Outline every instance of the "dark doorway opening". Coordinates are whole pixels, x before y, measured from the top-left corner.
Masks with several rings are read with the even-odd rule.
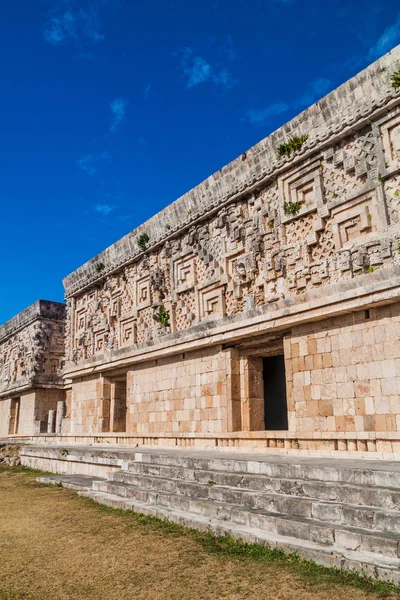
[[[269,357],[263,358],[264,403],[264,412],[265,430],[288,430],[288,415],[286,389],[286,380],[284,356],[282,354]]]

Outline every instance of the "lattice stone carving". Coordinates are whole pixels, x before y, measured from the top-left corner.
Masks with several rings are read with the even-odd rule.
[[[385,190],[386,202],[389,218],[390,225],[394,225],[399,223],[400,219],[400,174],[398,174],[385,182]]]
[[[323,232],[319,236],[318,243],[312,247],[311,253],[311,257],[312,261],[319,261],[330,256],[334,254],[335,249],[333,235],[332,226],[331,222],[328,222]]]
[[[296,244],[305,242],[308,235],[310,235],[313,231],[314,214],[311,213],[288,223],[285,226],[286,243],[290,245],[291,244]]]
[[[323,164],[323,183],[327,202],[338,199],[343,199],[351,194],[360,187],[360,184],[366,180],[367,176],[376,177],[377,157],[376,139],[369,125],[363,132],[349,136],[333,147],[329,148],[324,155],[325,160]]]
[[[400,114],[395,114],[388,122],[384,123],[381,127],[383,147],[384,149],[385,159],[388,167],[395,168],[400,165]]]
[[[155,322],[153,316],[153,310],[151,307],[147,307],[146,309],[140,310],[137,321],[137,342],[150,341],[153,337],[153,333],[155,326]]]
[[[193,289],[179,294],[177,300],[175,310],[175,321],[177,331],[188,329],[193,323],[197,318],[197,311],[196,294]]]

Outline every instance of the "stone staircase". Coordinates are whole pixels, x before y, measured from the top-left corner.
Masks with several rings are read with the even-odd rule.
[[[121,470],[111,473],[108,480],[93,481],[92,490],[80,493],[101,503],[168,519],[190,527],[204,530],[210,528],[217,534],[229,533],[237,538],[281,548],[288,552],[293,552],[327,566],[362,572],[369,576],[400,584],[400,466],[392,462],[350,460],[284,459],[278,456],[243,459],[202,453],[150,452],[132,453],[132,459],[124,462]]]

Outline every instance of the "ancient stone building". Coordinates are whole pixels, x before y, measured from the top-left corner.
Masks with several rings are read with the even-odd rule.
[[[386,457],[400,456],[400,94],[392,85],[391,75],[400,68],[400,46],[328,95],[64,279],[67,301],[67,344],[65,374],[69,389],[64,431],[77,440],[90,436],[141,444],[244,448],[287,452],[314,451],[338,455],[351,452]]]
[[[56,420],[59,432],[64,410],[64,386],[61,372],[63,366],[65,322],[65,304],[39,300],[18,314],[0,327],[0,437],[11,435],[34,435],[49,431],[51,433],[56,432]]]

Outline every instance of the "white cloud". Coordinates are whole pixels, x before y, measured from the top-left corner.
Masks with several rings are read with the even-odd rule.
[[[144,90],[144,97],[147,98],[148,98],[152,89],[152,84],[149,82],[146,86]]]
[[[252,123],[263,123],[267,121],[272,117],[284,113],[288,111],[290,107],[288,104],[282,102],[273,104],[263,109],[257,109],[249,110],[247,114],[248,120]]]
[[[111,156],[106,150],[104,152],[96,156],[91,154],[85,155],[80,158],[76,161],[79,168],[86,172],[87,174],[91,176],[95,175],[97,171],[96,164],[100,161],[105,161],[110,160]]]
[[[294,105],[298,108],[308,107],[309,106],[317,101],[327,94],[331,90],[333,86],[332,81],[326,78],[318,78],[311,82],[306,88],[304,93]]]
[[[187,47],[181,51],[181,66],[186,78],[186,86],[188,90],[202,83],[210,82],[227,90],[237,83],[237,81],[227,68],[215,68],[201,56],[195,54],[193,48]]]
[[[283,102],[276,102],[264,108],[258,109],[253,109],[248,111],[246,117],[252,123],[263,124],[267,122],[273,117],[286,113],[291,109],[298,110],[303,110],[317,101],[332,89],[333,86],[332,81],[326,78],[318,78],[311,82],[306,87],[303,93],[291,103]]]
[[[372,62],[393,48],[396,44],[400,42],[400,13],[397,18],[396,22],[386,28],[375,44],[371,47],[368,53],[368,60]]]
[[[128,105],[127,101],[123,99],[115,99],[110,103],[110,107],[112,115],[112,123],[110,127],[110,132],[115,132],[123,121],[124,121],[126,113],[126,109]]]
[[[95,210],[100,213],[104,216],[108,216],[113,210],[117,208],[117,206],[110,205],[106,204],[98,204],[95,206]]]
[[[44,40],[52,45],[57,47],[65,45],[71,45],[81,50],[86,46],[99,43],[104,39],[104,35],[100,32],[100,22],[98,10],[99,3],[95,0],[85,9],[84,8],[76,9],[72,0],[67,0],[63,2],[57,0],[49,19],[43,28],[43,34]]]

